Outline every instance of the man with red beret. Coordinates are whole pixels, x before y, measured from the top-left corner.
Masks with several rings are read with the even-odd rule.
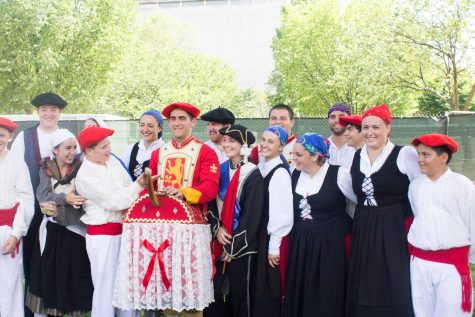
[[[58,129],[58,122],[62,109],[68,104],[63,98],[56,94],[48,91],[37,96],[30,103],[37,108],[39,120],[39,124],[20,132],[13,143],[10,151],[23,158],[28,167],[31,182],[33,189],[35,193],[39,183],[39,177],[40,163],[43,158],[52,156],[51,139],[52,134]],[[35,198],[35,212],[27,234],[23,240],[23,262],[25,277],[25,286],[28,287],[32,255],[34,251],[33,247],[36,242],[40,225],[43,218],[38,201]],[[32,317],[33,313],[25,306],[25,317]]]
[[[125,214],[121,248],[113,301],[115,306],[124,309],[136,309],[163,310],[164,316],[202,316],[202,310],[213,301],[213,289],[212,285],[213,267],[210,244],[211,240],[211,231],[207,222],[207,203],[216,197],[218,191],[219,165],[216,153],[207,145],[193,138],[192,131],[201,110],[189,103],[175,102],[162,109],[162,115],[168,119],[168,125],[172,133],[172,139],[153,152],[151,156],[149,167],[153,176],[157,181],[155,188],[158,194],[143,193]]]
[[[21,238],[26,235],[29,226],[34,214],[34,197],[26,163],[14,153],[9,152],[7,146],[12,140],[17,125],[7,118],[0,117],[0,246],[1,250],[0,259],[0,291],[2,295],[0,297],[0,316],[19,317],[24,317],[23,298],[23,277],[21,264],[22,252],[18,249]]]
[[[362,115],[348,115],[346,116],[341,116],[339,119],[339,125],[346,129],[343,134],[346,140],[346,145],[355,149],[356,150],[362,148],[364,144],[364,140],[363,136],[361,132],[362,128],[361,129],[362,121]],[[349,155],[341,158],[341,165],[349,169],[351,166],[353,155]]]
[[[469,263],[475,263],[475,187],[467,177],[451,171],[448,165],[453,153],[457,153],[458,147],[456,141],[448,136],[441,134],[428,134],[416,138],[411,142],[416,148],[419,156],[418,161],[421,171],[424,175],[411,182],[408,195],[414,215],[414,220],[408,235],[409,249],[412,256],[410,261],[412,296],[414,312],[416,317],[448,316],[472,316],[472,288]]]
[[[136,310],[117,310],[113,307],[112,300],[120,247],[121,240],[123,212],[135,201],[143,189],[144,183],[142,175],[134,182],[116,157],[110,155],[110,137],[115,130],[98,127],[90,127],[82,131],[78,136],[78,142],[84,154],[84,159],[76,177],[76,191],[86,199],[83,205],[85,213],[80,219],[87,225],[86,247],[91,265],[91,272],[94,289],[91,317],[114,317],[116,312],[118,317],[136,316]]]

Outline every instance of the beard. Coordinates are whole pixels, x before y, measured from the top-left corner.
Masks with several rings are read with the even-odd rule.
[[[345,131],[347,129],[341,126],[337,125],[338,126],[331,126],[330,129],[332,134],[336,136],[342,136]]]

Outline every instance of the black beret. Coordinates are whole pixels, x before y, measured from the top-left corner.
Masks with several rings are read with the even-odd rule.
[[[219,107],[219,108],[214,109],[200,116],[203,121],[214,122],[226,124],[234,124],[235,120],[235,117],[233,113],[229,110],[228,109]]]
[[[223,128],[219,130],[219,133],[223,135],[228,135],[242,144],[246,143],[249,146],[255,142],[255,138],[251,131],[247,128],[244,126],[237,124],[236,125],[232,125],[228,127]]]
[[[52,105],[57,107],[61,109],[65,107],[66,107],[67,103],[66,101],[62,99],[59,95],[49,92],[48,93],[44,93],[37,96],[31,101],[31,104],[37,108],[43,105]]]

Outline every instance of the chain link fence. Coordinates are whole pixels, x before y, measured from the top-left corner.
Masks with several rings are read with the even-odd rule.
[[[417,117],[393,118],[391,130],[391,142],[402,145],[409,145],[414,137],[429,133],[440,133],[447,134],[455,139],[459,145],[459,152],[455,154],[450,164],[452,169],[467,176],[475,181],[475,113],[459,115],[452,115],[440,118]],[[127,145],[136,142],[140,139],[138,131],[138,120],[122,120],[118,121],[107,121],[108,126],[116,131],[112,138],[112,152],[120,155]],[[326,118],[297,118],[293,130],[295,135],[300,135],[306,132],[314,132],[327,136],[329,135],[329,128]],[[268,125],[268,119],[242,118],[235,121],[249,128],[259,138],[262,132]],[[68,129],[76,134],[82,129],[84,121],[75,120],[60,121],[60,126]],[[206,130],[206,122],[199,120],[194,130],[194,136],[198,139],[205,141],[208,137]],[[36,124],[35,121],[16,122],[19,126],[18,132]],[[168,141],[171,136],[168,128],[165,123],[163,139]]]

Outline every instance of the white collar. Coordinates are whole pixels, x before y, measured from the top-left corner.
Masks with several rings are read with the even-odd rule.
[[[275,158],[271,160],[266,162],[265,160],[259,162],[259,169],[260,169],[263,176],[264,177],[275,167],[280,164],[283,163],[279,155]]]

